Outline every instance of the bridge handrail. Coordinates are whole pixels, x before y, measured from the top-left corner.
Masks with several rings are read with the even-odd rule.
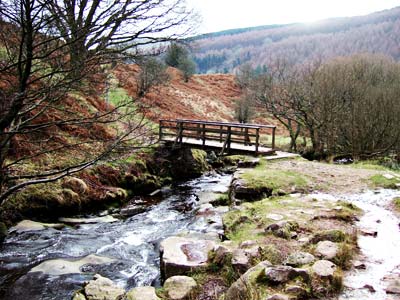
[[[175,143],[182,143],[183,137],[196,138],[203,141],[203,148],[205,145],[205,141],[208,140],[220,140],[221,143],[224,136],[225,140],[222,151],[224,151],[226,147],[229,151],[231,142],[238,142],[246,145],[253,144],[255,147],[255,153],[257,153],[260,146],[260,130],[263,128],[267,128],[272,129],[272,149],[275,149],[275,136],[276,126],[270,125],[226,122],[206,121],[199,120],[177,119],[173,120],[169,119],[159,119],[159,137],[161,141],[165,135],[170,136],[176,136]],[[163,129],[172,129],[177,130],[174,132],[163,132]],[[255,142],[254,144],[250,142],[250,137],[255,137]],[[232,136],[241,136],[244,138],[235,138]],[[240,131],[231,130],[240,128]],[[215,134],[218,134],[217,139],[216,138]],[[256,133],[252,133],[253,129]],[[185,134],[184,131],[189,133]],[[214,127],[220,127],[218,129]]]

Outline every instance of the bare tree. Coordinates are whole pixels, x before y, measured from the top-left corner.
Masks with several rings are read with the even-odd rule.
[[[116,58],[134,54],[138,47],[179,37],[186,32],[186,25],[190,15],[181,0],[166,1],[75,1],[8,0],[0,2],[0,45],[1,49],[0,66],[0,204],[12,194],[25,186],[54,181],[80,171],[94,164],[108,159],[126,148],[135,149],[151,142],[145,134],[146,127],[140,105],[129,98],[109,106],[100,101],[101,89],[94,95],[88,94],[89,78],[104,81],[101,64]],[[34,160],[41,167],[33,170],[26,167]],[[85,97],[91,99],[93,108],[88,108]],[[53,159],[52,163],[47,162],[49,157]],[[54,157],[66,158],[58,161]],[[128,142],[135,139],[134,144]]]
[[[137,93],[138,97],[143,97],[152,87],[161,85],[165,85],[169,80],[169,76],[166,70],[166,65],[165,65],[154,57],[144,57],[136,61],[140,68],[136,81],[137,83]]]

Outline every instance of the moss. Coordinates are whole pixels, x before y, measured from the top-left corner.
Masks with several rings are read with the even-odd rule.
[[[195,171],[198,172],[203,173],[209,170],[209,166],[207,160],[207,154],[205,151],[197,149],[192,149],[191,152],[195,162]]]
[[[395,189],[398,187],[395,185],[400,183],[400,179],[396,177],[389,179],[385,177],[382,175],[374,175],[369,178],[370,183],[375,187],[379,187],[391,189]]]
[[[210,202],[212,205],[217,206],[226,206],[230,205],[230,202],[229,195],[226,193],[219,195],[216,199]]]
[[[348,270],[352,267],[351,261],[356,251],[356,249],[355,245],[353,245],[346,243],[340,243],[338,246],[338,251],[337,255],[333,260],[334,263],[338,266],[344,270]]]
[[[267,260],[273,264],[273,265],[277,265],[282,263],[283,259],[283,257],[281,253],[274,245],[270,244],[270,245],[263,246],[261,250],[261,260]]]

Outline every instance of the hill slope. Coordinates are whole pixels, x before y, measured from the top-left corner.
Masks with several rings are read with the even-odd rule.
[[[318,22],[306,24],[293,24],[277,27],[262,27],[254,29],[230,31],[200,36],[194,39],[193,43],[195,59],[201,73],[214,72],[231,72],[239,65],[248,62],[255,66],[262,66],[277,58],[286,58],[295,63],[300,63],[310,60],[331,58],[337,56],[345,56],[357,53],[382,53],[398,60],[400,59],[400,6],[393,9],[358,17],[330,19]]]

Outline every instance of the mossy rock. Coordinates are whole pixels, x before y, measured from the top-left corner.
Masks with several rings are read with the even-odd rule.
[[[200,176],[211,169],[207,161],[207,153],[202,150],[185,148],[181,148],[173,152],[169,158],[171,162],[171,174],[173,178],[180,179],[186,179],[195,178]]]

